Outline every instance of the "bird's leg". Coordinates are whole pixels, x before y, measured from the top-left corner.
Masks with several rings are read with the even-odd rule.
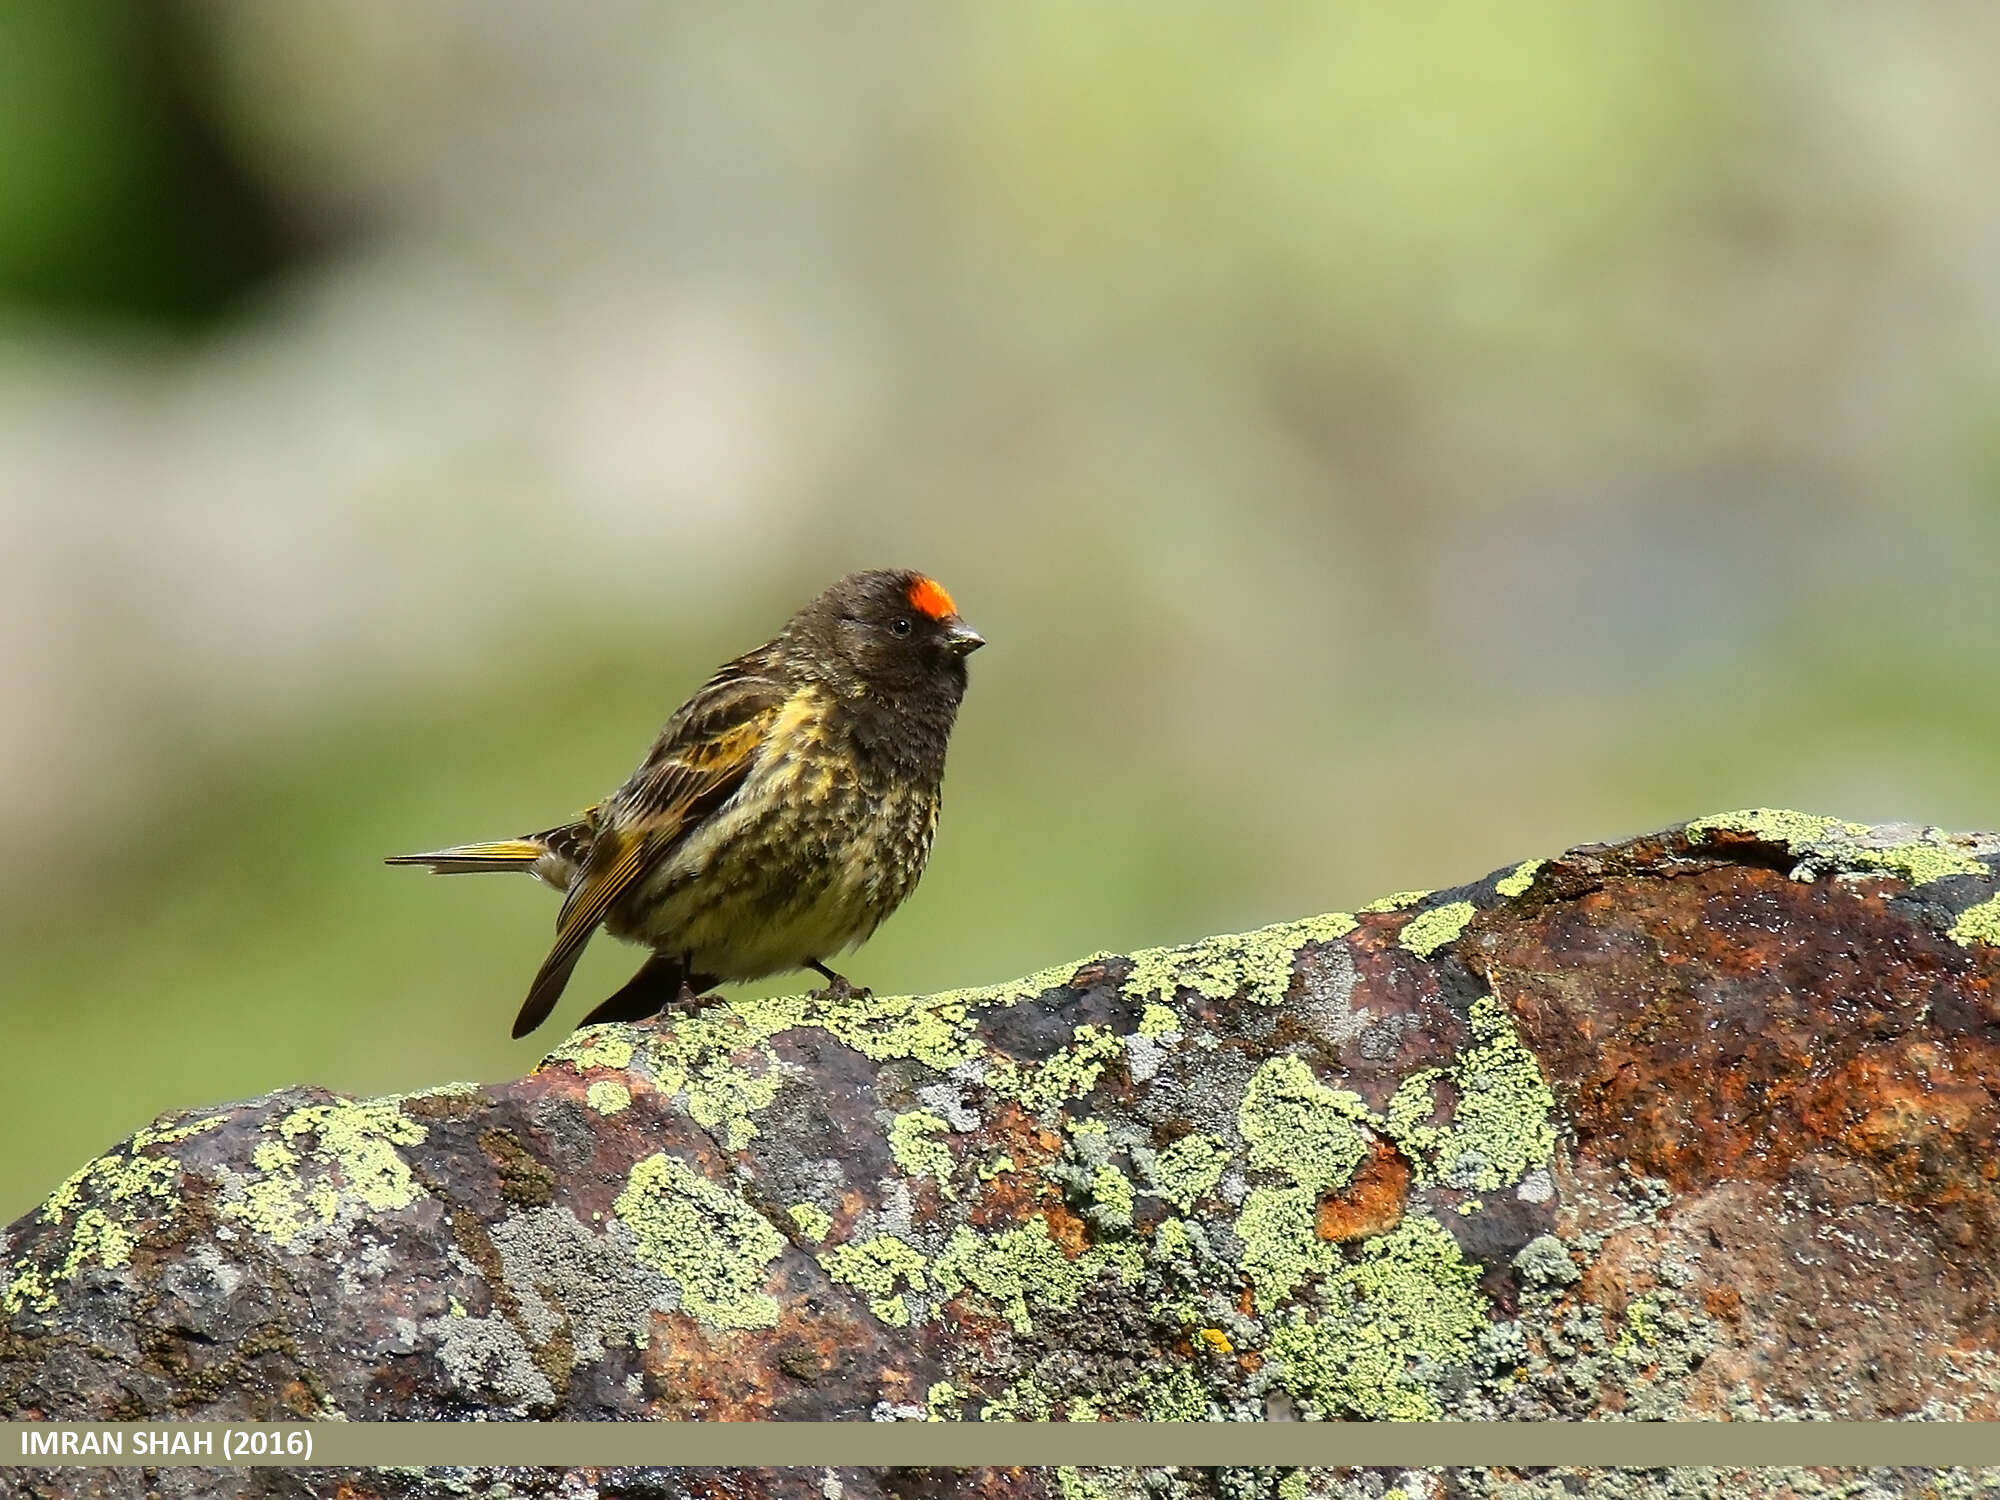
[[[865,988],[856,988],[844,977],[816,958],[808,958],[805,965],[816,971],[828,981],[827,985],[820,989],[808,992],[810,997],[828,1001],[868,998],[872,992]]]
[[[724,997],[712,991],[719,981],[715,976],[695,973],[691,969],[692,955],[683,955],[683,975],[675,1001],[677,1007],[687,1010],[699,1010],[723,1003]]]

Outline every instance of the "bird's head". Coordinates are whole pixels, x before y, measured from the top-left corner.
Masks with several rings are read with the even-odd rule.
[[[962,618],[950,594],[928,575],[908,570],[881,570],[852,574],[840,580],[800,612],[789,629],[801,631],[817,640],[843,677],[882,696],[944,696],[954,705],[967,684],[966,657],[985,642]]]

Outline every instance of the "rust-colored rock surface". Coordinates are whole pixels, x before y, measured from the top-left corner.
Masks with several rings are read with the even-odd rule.
[[[84,1167],[0,1243],[0,1408],[18,1417],[716,1419],[1860,1418],[2000,1416],[1998,840],[1756,811],[1510,868],[1471,885],[1170,950],[1098,957],[1010,984],[923,997],[738,1001],[655,1023],[581,1031],[526,1079],[362,1102],[307,1088],[163,1119]],[[1706,1493],[1627,1475],[1547,1475],[1007,1470],[809,1475],[815,1494],[1247,1494],[1315,1496]],[[601,1471],[599,1494],[781,1493],[801,1475]],[[1879,1480],[1804,1473],[1730,1481],[1732,1493],[1806,1494]],[[1979,1493],[1973,1476],[1897,1471],[1879,1493]],[[355,1495],[447,1493],[422,1475],[354,1475]],[[571,1493],[578,1478],[513,1470],[514,1494]],[[160,1493],[200,1493],[196,1471],[159,1471]]]

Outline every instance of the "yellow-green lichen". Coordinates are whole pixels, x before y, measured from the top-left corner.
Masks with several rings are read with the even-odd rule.
[[[1159,1038],[1179,1032],[1182,1028],[1179,1016],[1170,1006],[1149,1001],[1144,1008],[1137,1028],[1139,1035],[1150,1038]]]
[[[768,1266],[782,1254],[786,1243],[776,1228],[736,1196],[692,1171],[675,1157],[659,1152],[636,1163],[613,1206],[616,1216],[633,1232],[637,1259],[678,1283],[682,1310],[711,1329],[775,1327],[780,1313],[776,1300],[762,1290]]]
[[[1399,935],[1399,946],[1421,958],[1429,958],[1439,948],[1455,940],[1477,912],[1470,901],[1456,901],[1419,913],[1404,926]]]
[[[280,1140],[266,1139],[259,1142],[252,1152],[252,1162],[259,1170],[269,1174],[274,1174],[296,1166],[302,1158]]]
[[[1220,1179],[1231,1154],[1226,1144],[1209,1135],[1195,1132],[1154,1153],[1140,1163],[1155,1193],[1174,1204],[1184,1212],[1191,1212],[1196,1202],[1213,1190]]]
[[[1890,845],[1869,842],[1870,825],[1780,809],[1750,809],[1697,819],[1685,827],[1689,843],[1701,843],[1713,831],[1735,832],[1784,848],[1810,868],[1856,871],[1878,871],[1898,875],[1912,885],[1922,885],[1957,873],[1986,877],[1993,871],[1950,838],[1931,829],[1917,839]]]
[[[969,1397],[969,1393],[948,1380],[935,1383],[927,1389],[925,1403],[927,1415],[925,1420],[933,1422],[962,1420],[958,1409]]]
[[[1554,1147],[1554,1096],[1543,1080],[1537,1062],[1491,996],[1474,1000],[1469,1015],[1475,1041],[1447,1069],[1426,1069],[1407,1076],[1389,1103],[1384,1128],[1416,1166],[1419,1181],[1486,1191],[1512,1184],[1549,1159]],[[1450,1119],[1442,1124],[1429,1123],[1437,1107],[1433,1086],[1441,1076],[1453,1082],[1458,1098]]]
[[[1164,1368],[1154,1368],[1119,1391],[1116,1401],[1119,1406],[1133,1408],[1143,1414],[1143,1419],[1154,1421],[1202,1421],[1210,1415],[1211,1397],[1198,1372],[1191,1364],[1175,1363]]]
[[[1685,831],[1690,842],[1700,842],[1711,831],[1736,832],[1792,850],[1819,843],[1835,834],[1858,835],[1867,832],[1867,825],[1783,809],[1760,808],[1717,814],[1688,822]]]
[[[653,1035],[646,1052],[659,1093],[674,1099],[694,1122],[711,1131],[721,1129],[726,1150],[741,1150],[758,1132],[752,1116],[773,1102],[780,1086],[779,1061],[769,1041],[732,1012],[716,1011],[682,1018],[672,1029]],[[738,1055],[747,1052],[759,1059],[755,1069],[738,1062]]]
[[[832,1226],[832,1219],[827,1213],[812,1203],[803,1202],[789,1206],[788,1212],[803,1237],[814,1243],[823,1242]]]
[[[0,1292],[0,1306],[10,1315],[18,1313],[25,1307],[32,1306],[39,1311],[52,1311],[57,1301],[55,1292],[45,1279],[39,1268],[25,1257],[15,1262],[9,1269],[12,1273],[4,1290]]]
[[[599,1079],[591,1083],[586,1092],[586,1100],[591,1109],[602,1115],[609,1116],[627,1109],[631,1103],[631,1092],[625,1084],[611,1079]]]
[[[1650,1357],[1648,1351],[1660,1342],[1661,1334],[1657,1321],[1661,1308],[1661,1300],[1653,1294],[1644,1294],[1633,1299],[1626,1307],[1623,1327],[1610,1352],[1613,1358],[1625,1363],[1645,1363]]]
[[[637,1032],[627,1025],[601,1023],[581,1028],[546,1056],[540,1067],[545,1068],[557,1062],[568,1062],[580,1072],[596,1068],[622,1069],[629,1066],[635,1053]]]
[[[1188,1255],[1194,1247],[1186,1224],[1178,1218],[1169,1218],[1162,1221],[1154,1230],[1154,1244],[1156,1257],[1163,1260],[1171,1260]]]
[[[1047,1386],[1032,1373],[1011,1382],[986,1402],[981,1414],[981,1421],[1039,1421],[1048,1419],[1054,1408],[1054,1396]]]
[[[1242,1267],[1252,1284],[1258,1309],[1268,1314],[1312,1276],[1326,1274],[1338,1260],[1336,1248],[1316,1235],[1316,1192],[1307,1188],[1279,1188],[1259,1187],[1247,1194],[1234,1227],[1244,1247]]]
[[[78,1215],[66,1255],[55,1277],[56,1282],[65,1282],[73,1278],[85,1263],[94,1260],[107,1269],[116,1269],[128,1264],[137,1240],[127,1227],[97,1208],[87,1208]]]
[[[1250,1166],[1285,1172],[1300,1187],[1324,1189],[1345,1185],[1368,1154],[1368,1138],[1355,1123],[1371,1118],[1364,1100],[1350,1092],[1331,1089],[1320,1083],[1308,1065],[1295,1055],[1285,1054],[1267,1060],[1250,1082],[1238,1111],[1238,1126],[1249,1147]]]
[[[342,1191],[377,1213],[410,1206],[423,1194],[396,1146],[420,1144],[428,1135],[424,1126],[406,1116],[390,1101],[357,1102],[342,1100],[329,1105],[311,1106],[293,1112],[278,1123],[278,1132],[289,1142],[309,1135],[315,1138],[312,1155],[340,1171]]]
[[[38,1216],[43,1223],[56,1224],[67,1214],[87,1204],[136,1204],[145,1199],[170,1202],[179,1167],[173,1159],[115,1152],[92,1160],[58,1185],[42,1205]]]
[[[1495,882],[1496,893],[1504,898],[1513,899],[1525,894],[1532,886],[1536,875],[1545,862],[1540,859],[1530,859],[1519,864],[1506,876]]]
[[[222,1124],[227,1117],[215,1116],[169,1127],[165,1117],[138,1132],[122,1147],[88,1162],[58,1185],[42,1203],[36,1218],[50,1227],[71,1220],[57,1260],[53,1250],[33,1261],[24,1256],[11,1265],[0,1304],[10,1315],[31,1304],[41,1312],[56,1306],[56,1290],[92,1262],[113,1270],[128,1264],[142,1234],[153,1225],[171,1220],[181,1206],[177,1189],[180,1167],[174,1158],[147,1154],[147,1147],[178,1142]]]
[[[1017,1171],[1018,1167],[1013,1157],[1009,1154],[1002,1154],[990,1163],[981,1166],[978,1170],[978,1176],[982,1182],[991,1182],[1003,1174]]]
[[[819,1263],[835,1281],[852,1286],[870,1298],[870,1307],[882,1321],[892,1326],[907,1326],[911,1320],[909,1308],[896,1284],[901,1281],[909,1291],[925,1291],[927,1262],[923,1254],[909,1243],[893,1235],[881,1235],[864,1241],[839,1246],[818,1256]]]
[[[1094,1202],[1107,1223],[1127,1227],[1131,1226],[1135,1197],[1131,1181],[1114,1165],[1106,1163],[1097,1168],[1092,1179],[1092,1194]]]
[[[1993,873],[1985,863],[1950,847],[1939,840],[1926,839],[1906,842],[1884,849],[1862,847],[1842,854],[1843,861],[1851,868],[1861,870],[1881,870],[1900,875],[1911,885],[1921,885],[1953,875],[1962,874],[1986,877]]]
[[[860,992],[832,1000],[823,995],[730,999],[729,1008],[749,1022],[756,1034],[767,1037],[800,1026],[817,1026],[874,1061],[912,1059],[942,1073],[983,1054],[985,1047],[974,1034],[974,1018],[980,1012],[1028,1000],[1069,983],[1079,970],[1108,955],[1099,954],[1080,961],[1055,966],[1021,979],[999,984],[939,992],[926,996],[872,996]]]
[[[1992,946],[2000,946],[2000,896],[1995,896],[1973,906],[1961,913],[1948,933],[1959,944],[1970,947],[1974,942]]]
[[[1144,1270],[1135,1253],[1128,1258],[1094,1247],[1072,1260],[1052,1238],[1045,1217],[1038,1213],[1021,1226],[988,1236],[962,1224],[932,1264],[931,1277],[949,1297],[971,1290],[983,1296],[1020,1334],[1034,1331],[1031,1303],[1061,1310],[1073,1308],[1089,1286],[1108,1266],[1116,1266],[1128,1285],[1137,1281]]]
[[[330,1222],[337,1212],[338,1195],[315,1194],[309,1204],[303,1189],[295,1180],[276,1174],[247,1182],[242,1189],[242,1197],[224,1203],[221,1211],[245,1223],[282,1247],[291,1247],[304,1228],[308,1215],[323,1222]]]
[[[265,1126],[265,1137],[252,1152],[252,1163],[260,1175],[248,1179],[220,1209],[284,1247],[291,1247],[309,1223],[332,1224],[344,1205],[380,1213],[408,1207],[424,1195],[397,1147],[421,1143],[428,1136],[425,1126],[402,1113],[395,1098],[360,1102],[345,1100],[300,1108]],[[298,1144],[310,1136],[312,1145],[303,1152]]]
[[[1138,1000],[1161,999],[1171,1002],[1182,989],[1212,1000],[1241,994],[1251,1002],[1274,1006],[1285,1000],[1299,951],[1308,944],[1333,942],[1355,929],[1354,917],[1344,913],[1329,914],[1270,926],[1250,932],[1213,937],[1187,947],[1142,950],[1131,955],[1131,968],[1123,985],[1124,993]]]
[[[956,1163],[947,1145],[936,1137],[949,1133],[951,1128],[947,1121],[927,1108],[897,1114],[889,1130],[889,1143],[892,1155],[904,1172],[912,1177],[931,1176],[937,1180],[941,1194],[949,1200],[958,1197],[950,1180]]]
[[[215,1115],[197,1118],[170,1126],[163,1122],[173,1117],[169,1115],[159,1118],[150,1126],[137,1131],[130,1141],[130,1149],[133,1154],[153,1145],[178,1143],[221,1126],[227,1122],[228,1115]]]
[[[1396,892],[1374,900],[1358,908],[1358,913],[1377,914],[1399,911],[1416,904],[1433,893],[1431,889],[1421,889]]]
[[[990,1061],[987,1085],[997,1097],[1018,1099],[1029,1112],[1045,1111],[1090,1092],[1107,1063],[1124,1052],[1123,1038],[1107,1028],[1088,1024],[1076,1027],[1070,1044],[1038,1064],[1023,1066],[1001,1056]]]
[[[1479,1333],[1489,1322],[1489,1309],[1477,1289],[1479,1268],[1465,1259],[1452,1237],[1430,1218],[1408,1218],[1398,1227],[1365,1243],[1359,1259],[1327,1276],[1320,1289],[1318,1309],[1296,1308],[1275,1322],[1267,1352],[1282,1385],[1318,1415],[1400,1420],[1438,1420],[1444,1412],[1422,1374],[1465,1364],[1474,1353]]]

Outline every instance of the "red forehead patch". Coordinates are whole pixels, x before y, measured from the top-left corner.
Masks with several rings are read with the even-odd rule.
[[[912,606],[917,610],[933,620],[941,620],[957,613],[955,603],[947,591],[938,583],[927,577],[919,577],[909,586],[908,597]]]

